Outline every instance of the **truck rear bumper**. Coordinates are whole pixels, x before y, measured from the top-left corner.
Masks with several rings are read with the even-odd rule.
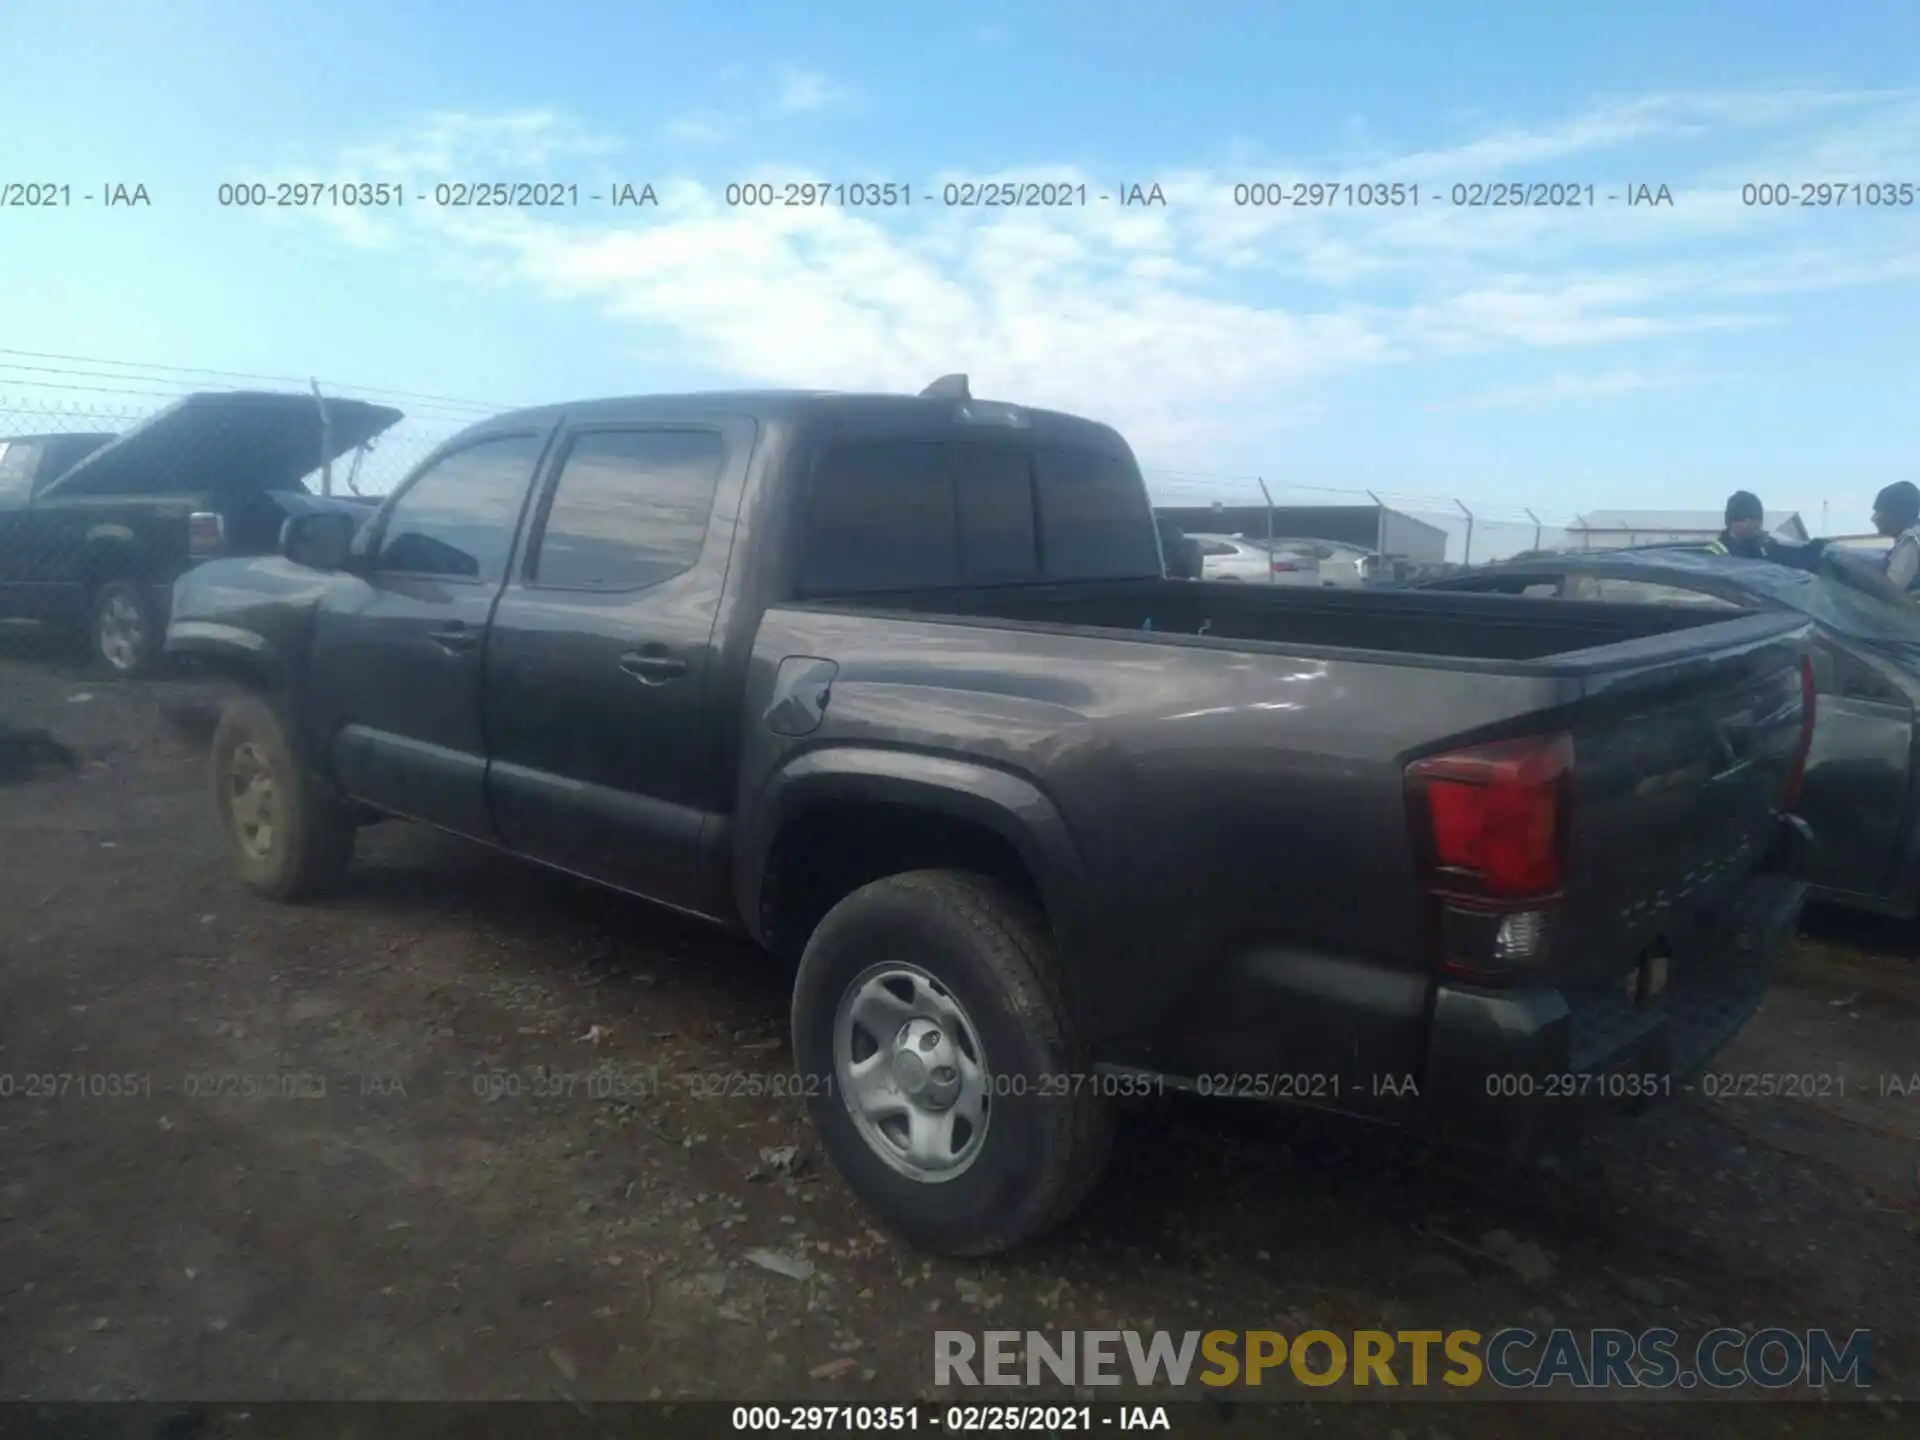
[[[1463,985],[1440,985],[1436,997],[1421,1096],[1427,1119],[1451,1139],[1523,1150],[1570,1138],[1601,1112],[1637,1112],[1680,1093],[1753,1016],[1770,984],[1781,949],[1795,927],[1808,887],[1797,879],[1768,875],[1750,880],[1737,906],[1707,944],[1670,959],[1670,981],[1663,995],[1637,1002],[1625,984],[1587,991],[1549,989],[1502,993]]]
[[[1454,1139],[1522,1151],[1573,1137],[1600,1113],[1639,1111],[1681,1093],[1757,1011],[1806,900],[1810,836],[1802,821],[1786,820],[1766,868],[1751,877],[1715,926],[1666,962],[1669,979],[1662,994],[1637,998],[1628,982],[1599,988],[1496,991],[1453,983],[1437,987],[1421,1098],[1431,1124]]]
[[[1803,822],[1787,818],[1764,862],[1707,930],[1698,933],[1664,961],[1665,986],[1629,984],[1627,978],[1584,989],[1551,986],[1483,987],[1327,955],[1263,951],[1243,953],[1215,974],[1199,1010],[1186,1019],[1174,1085],[1200,1093],[1292,1100],[1361,1114],[1459,1142],[1514,1151],[1553,1147],[1573,1139],[1600,1113],[1636,1111],[1680,1093],[1758,1009],[1807,897],[1811,838]]]

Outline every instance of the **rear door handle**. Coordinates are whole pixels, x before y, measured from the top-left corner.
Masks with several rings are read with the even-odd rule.
[[[431,633],[430,637],[435,644],[448,654],[461,655],[472,653],[479,645],[480,631],[466,627],[463,622],[454,622],[445,628]]]
[[[663,684],[685,675],[688,669],[687,661],[659,650],[651,650],[628,652],[621,657],[619,663],[621,669],[647,685]]]

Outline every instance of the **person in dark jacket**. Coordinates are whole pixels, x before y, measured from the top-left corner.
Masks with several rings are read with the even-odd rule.
[[[1739,558],[1762,560],[1788,567],[1818,572],[1827,543],[1821,538],[1801,544],[1784,541],[1764,531],[1764,508],[1759,497],[1751,492],[1737,491],[1729,499],[1724,511],[1725,529],[1708,547],[1710,552]]]
[[[1727,502],[1724,512],[1725,527],[1710,548],[1716,553],[1751,559],[1774,559],[1769,538],[1764,532],[1764,508],[1759,496],[1743,490],[1734,493]]]

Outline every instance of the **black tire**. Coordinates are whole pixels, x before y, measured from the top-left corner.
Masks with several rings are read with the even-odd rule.
[[[793,1046],[800,1075],[805,1076],[810,1113],[828,1156],[847,1183],[880,1221],[917,1247],[953,1256],[991,1255],[1037,1238],[1064,1221],[1081,1205],[1100,1179],[1112,1146],[1112,1106],[1094,1090],[1063,992],[1049,926],[1031,904],[1008,887],[984,877],[955,871],[923,870],[877,880],[850,894],[831,910],[811,936],[798,967],[792,1010]],[[951,994],[977,1033],[993,1083],[987,1090],[987,1119],[974,1161],[958,1174],[935,1183],[900,1172],[867,1138],[843,1094],[835,1067],[834,1035],[841,1002],[871,966],[904,958]]]
[[[94,590],[87,611],[85,641],[92,665],[120,678],[138,678],[151,674],[159,667],[165,630],[159,608],[147,587],[132,579],[121,578],[105,581]]]
[[[210,774],[216,808],[243,882],[254,893],[275,901],[292,902],[320,895],[340,881],[351,860],[356,829],[347,810],[312,771],[276,710],[262,698],[244,695],[227,703],[212,739]],[[266,831],[247,827],[240,789],[241,773],[263,770],[268,776],[271,811]]]

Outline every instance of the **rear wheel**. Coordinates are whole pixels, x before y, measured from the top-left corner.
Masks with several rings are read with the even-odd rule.
[[[301,761],[287,728],[275,710],[259,697],[247,696],[228,703],[212,742],[211,775],[216,808],[228,836],[243,883],[257,894],[278,901],[294,901],[320,894],[340,880],[350,862],[355,833],[351,815]]]
[[[156,667],[163,638],[159,610],[146,588],[132,579],[116,579],[105,582],[95,591],[89,611],[88,640],[91,656],[113,674],[130,678],[148,674]]]
[[[1082,1204],[1103,1171],[1112,1136],[1111,1109],[1096,1092],[1077,1044],[1047,923],[1023,897],[987,877],[937,869],[898,875],[871,883],[842,900],[818,926],[801,959],[793,1005],[793,1044],[813,1119],[828,1155],[854,1192],[884,1223],[917,1246],[951,1255],[982,1255],[1009,1249],[1053,1229]]]

